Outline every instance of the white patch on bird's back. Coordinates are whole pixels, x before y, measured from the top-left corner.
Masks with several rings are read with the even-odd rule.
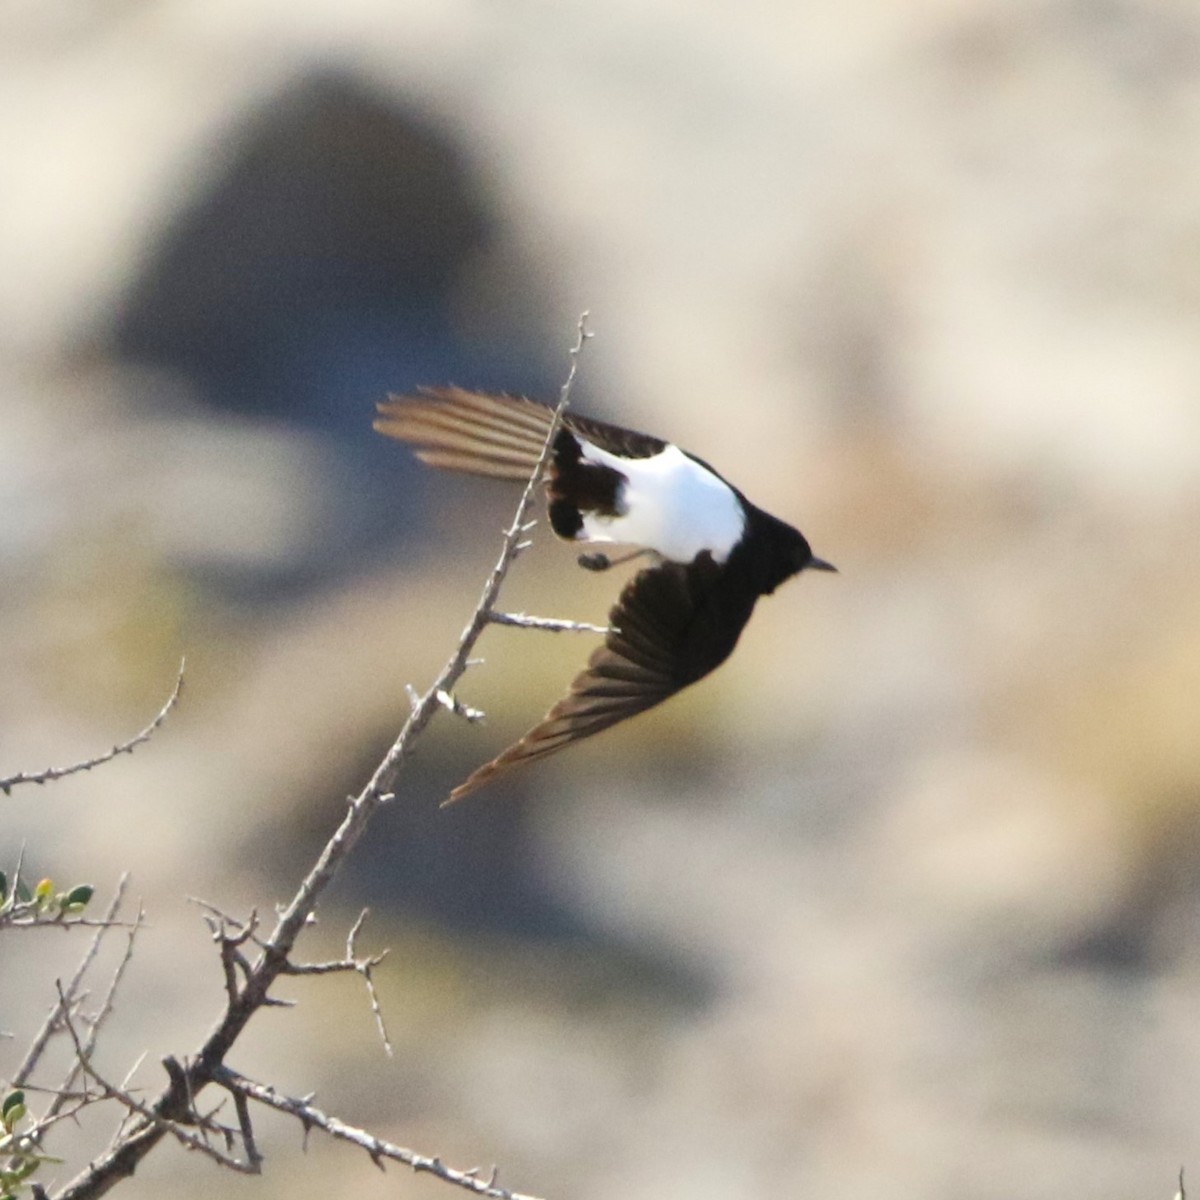
[[[745,514],[737,495],[725,482],[671,444],[652,458],[626,458],[609,453],[579,438],[584,460],[614,468],[627,478],[617,497],[621,515],[611,517],[584,512],[582,538],[590,541],[622,543],[651,549],[669,561],[689,562],[706,549],[717,562],[723,562],[744,532]]]

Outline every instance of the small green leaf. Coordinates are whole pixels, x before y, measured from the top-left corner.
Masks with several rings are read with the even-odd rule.
[[[2,871],[0,871],[0,904],[2,904],[6,898],[8,893],[8,882],[6,874]]]
[[[15,889],[16,900],[20,904],[28,904],[32,899],[32,894],[28,886],[24,880],[18,880]]]
[[[78,912],[83,910],[90,901],[94,893],[94,886],[84,884],[75,886],[62,898],[62,906],[66,912]]]
[[[24,1105],[25,1099],[25,1093],[19,1088],[8,1093],[0,1104],[0,1113],[7,1123],[10,1112],[15,1106]]]

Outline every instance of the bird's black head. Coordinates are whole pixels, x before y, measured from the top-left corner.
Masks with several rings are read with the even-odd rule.
[[[783,582],[802,571],[809,569],[835,572],[837,568],[830,563],[814,555],[806,538],[794,527],[758,509],[752,509],[749,518],[748,538],[744,541],[753,543],[757,548],[753,556],[756,562],[760,594],[770,594]]]

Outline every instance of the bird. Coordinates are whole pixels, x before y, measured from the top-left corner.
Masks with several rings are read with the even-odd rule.
[[[579,565],[597,572],[641,556],[650,560],[624,586],[609,614],[607,633],[567,692],[531,730],[451,791],[448,803],[456,802],[512,769],[529,764],[651,708],[711,673],[730,656],[758,601],[802,570],[837,571],[837,567],[815,555],[801,531],[753,504],[706,461],[660,438],[567,411],[560,417],[543,476],[549,522],[556,537],[571,542],[635,547],[621,558],[594,551],[578,555]],[[554,409],[525,397],[444,386],[423,388],[379,402],[375,430],[412,446],[418,459],[436,468],[526,483],[540,459],[554,419]]]

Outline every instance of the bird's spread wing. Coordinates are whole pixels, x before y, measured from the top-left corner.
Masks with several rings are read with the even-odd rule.
[[[704,553],[688,564],[668,562],[641,571],[625,586],[609,617],[610,628],[603,645],[597,648],[562,700],[553,706],[540,723],[492,761],[481,767],[451,793],[450,802],[461,799],[510,769],[545,756],[652,707],[712,671],[730,654],[752,610],[754,601],[728,586],[725,570]]]
[[[375,430],[413,445],[420,460],[437,467],[492,477],[524,481],[528,479],[538,461],[551,424],[552,409],[525,398],[474,392],[454,387],[424,389],[419,395],[393,397],[379,404]],[[632,458],[651,457],[665,449],[665,441],[591,419],[567,414],[562,421],[564,429],[614,454]]]

